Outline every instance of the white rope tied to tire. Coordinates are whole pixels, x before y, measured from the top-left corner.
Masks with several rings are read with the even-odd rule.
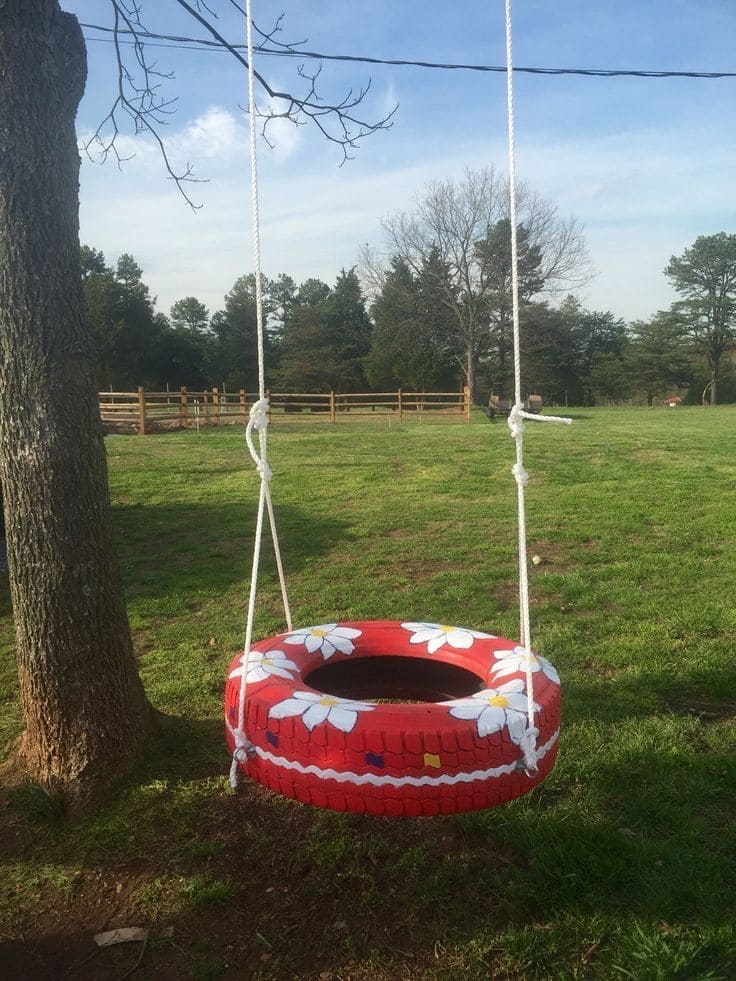
[[[533,657],[530,645],[530,619],[525,507],[525,488],[529,480],[529,473],[524,469],[523,444],[524,420],[570,424],[572,420],[565,417],[535,415],[525,411],[521,393],[520,316],[518,260],[515,143],[513,76],[511,0],[505,0],[507,108],[509,160],[509,211],[511,235],[512,297],[513,321],[515,403],[508,417],[508,423],[516,445],[516,461],[512,469],[517,486],[520,612],[520,640],[525,652],[527,703],[527,728],[520,743],[525,768],[530,775],[537,772],[537,743],[538,729],[535,724],[535,707],[533,685]]]
[[[269,421],[269,403],[265,389],[264,329],[258,187],[253,57],[252,20],[251,0],[246,1],[246,40],[247,44],[251,191],[255,279],[259,390],[259,398],[251,407],[245,436],[248,449],[261,479],[254,545],[248,608],[242,659],[243,670],[240,679],[237,723],[233,730],[235,744],[230,771],[230,784],[234,790],[238,784],[238,764],[246,761],[254,748],[245,735],[245,725],[247,686],[247,668],[252,640],[259,568],[263,534],[264,512],[268,514],[287,628],[290,633],[293,628],[275,519],[270,490],[270,485],[273,475],[267,460],[267,433]],[[259,448],[254,445],[253,432],[258,432]]]

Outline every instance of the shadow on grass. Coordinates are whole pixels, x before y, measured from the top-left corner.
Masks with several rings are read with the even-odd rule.
[[[137,770],[82,824],[56,833],[56,855],[78,853],[83,871],[72,908],[45,916],[25,954],[42,955],[64,969],[78,962],[94,930],[143,922],[158,930],[173,928],[172,940],[154,944],[146,953],[142,977],[187,971],[192,964],[209,976],[251,977],[311,976],[322,971],[345,973],[348,964],[370,964],[367,977],[453,976],[482,977],[504,956],[511,975],[534,947],[536,970],[521,976],[550,976],[566,967],[581,930],[598,931],[575,956],[601,936],[636,945],[640,930],[662,940],[661,925],[693,924],[706,938],[690,956],[675,944],[672,957],[685,957],[685,977],[690,969],[724,968],[728,945],[716,939],[726,922],[722,899],[736,888],[724,841],[726,815],[736,806],[734,760],[667,728],[671,717],[653,716],[632,721],[629,732],[610,731],[611,752],[570,764],[564,759],[546,783],[527,798],[500,809],[452,817],[396,821],[321,811],[284,799],[248,782],[234,795],[225,786],[228,762],[220,721],[175,720],[158,738]],[[604,943],[598,957],[608,970]]]
[[[657,713],[670,713],[674,716],[701,719],[705,724],[736,717],[736,667],[728,664],[688,670],[672,666],[652,667],[645,671],[620,673],[610,678],[603,677],[581,680],[579,675],[565,686],[564,695],[567,716],[577,722],[618,723],[628,720],[648,718]]]
[[[149,505],[116,505],[113,509],[117,549],[123,572],[126,594],[130,600],[162,594],[224,589],[248,576],[251,564],[257,509],[256,503],[235,502],[211,504],[203,502],[199,504]],[[295,573],[311,561],[324,555],[338,543],[349,537],[346,523],[337,517],[308,515],[297,508],[288,505],[277,508],[276,520],[286,574]],[[266,575],[275,568],[267,519],[264,527],[263,566]]]

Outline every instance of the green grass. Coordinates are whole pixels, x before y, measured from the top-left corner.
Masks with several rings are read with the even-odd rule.
[[[225,668],[242,639],[258,485],[240,433],[231,429],[107,440],[117,535],[132,626],[148,695],[158,708],[177,717],[134,772],[90,815],[70,827],[59,821],[55,803],[26,787],[0,815],[7,856],[0,873],[0,937],[98,929],[98,920],[175,925],[175,940],[146,952],[151,975],[221,977],[236,963],[245,977],[304,977],[326,971],[353,978],[731,978],[736,976],[736,658],[734,501],[736,410],[573,410],[574,427],[527,427],[529,543],[542,562],[531,569],[535,645],[557,665],[563,678],[564,724],[557,768],[541,788],[504,808],[449,818],[396,822],[319,812],[248,786],[238,797],[229,794],[220,719]],[[515,485],[509,473],[514,449],[506,425],[475,416],[471,424],[336,427],[279,422],[270,434],[274,493],[296,623],[378,618],[455,622],[516,637]],[[12,626],[6,593],[2,633],[0,741],[8,743],[21,730],[12,665]],[[273,560],[266,548],[256,634],[283,630]]]

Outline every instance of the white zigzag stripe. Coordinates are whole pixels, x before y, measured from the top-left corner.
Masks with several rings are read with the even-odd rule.
[[[375,786],[388,785],[398,787],[407,785],[416,787],[427,786],[450,785],[495,779],[505,774],[509,774],[517,770],[517,762],[505,764],[498,767],[450,774],[445,773],[437,776],[428,775],[417,777],[408,775],[400,777],[370,773],[357,774],[349,771],[338,771],[332,768],[323,769],[313,765],[305,766],[297,761],[278,756],[260,747],[255,747],[256,754],[262,759],[278,767],[290,770],[295,770],[301,774],[312,775],[324,780],[334,780],[339,783],[368,784]],[[538,750],[538,759],[542,759],[559,739],[559,728]]]

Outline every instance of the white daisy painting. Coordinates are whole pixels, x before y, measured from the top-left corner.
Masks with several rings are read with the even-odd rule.
[[[280,650],[272,650],[267,652],[250,651],[248,656],[246,665],[242,664],[243,656],[241,656],[241,665],[230,673],[230,678],[241,677],[245,670],[247,684],[262,682],[272,676],[289,680],[293,680],[300,668]]]
[[[556,685],[560,685],[560,678],[554,666],[544,657],[532,653],[528,654],[523,646],[517,646],[510,650],[497,650],[493,652],[496,661],[491,664],[489,672],[494,680],[507,677],[518,672],[526,673],[527,669],[531,669],[532,673],[542,672],[546,678]]]
[[[336,623],[329,623],[300,629],[290,634],[284,639],[284,643],[290,645],[302,645],[310,654],[318,651],[322,654],[323,660],[327,660],[337,652],[347,655],[351,654],[355,648],[352,641],[363,633],[358,629],[340,626]]]
[[[465,720],[475,720],[477,732],[480,737],[488,736],[506,727],[514,743],[519,744],[527,725],[527,698],[523,680],[515,679],[497,687],[483,690],[470,697],[449,702],[450,714],[455,718]]]
[[[427,652],[432,655],[444,645],[457,649],[469,649],[476,639],[493,639],[494,635],[457,626],[424,622],[404,622],[401,626],[413,634],[408,641],[412,644],[427,644]]]
[[[269,718],[280,719],[291,717],[301,717],[303,723],[310,732],[318,725],[326,723],[345,733],[351,732],[356,724],[360,712],[371,711],[376,707],[370,704],[313,692],[295,691],[292,696],[272,706],[269,712]]]

